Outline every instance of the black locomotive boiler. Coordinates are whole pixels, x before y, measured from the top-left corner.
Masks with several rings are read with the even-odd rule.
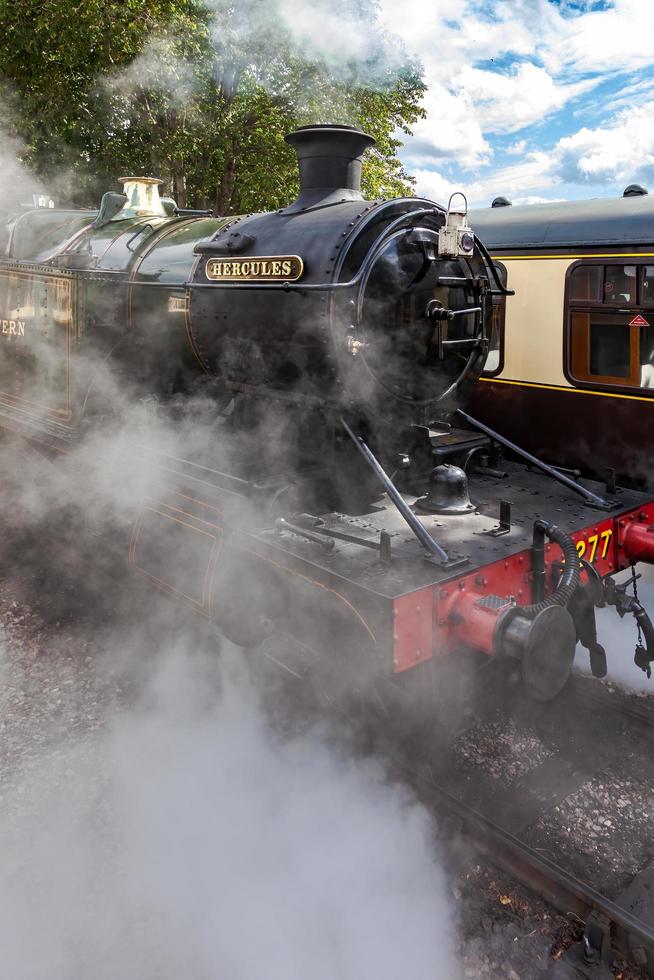
[[[125,194],[106,193],[98,212],[31,209],[10,219],[0,268],[0,425],[51,458],[74,458],[93,435],[115,423],[119,405],[141,406],[144,420],[123,463],[149,461],[151,477],[147,494],[134,500],[128,534],[112,531],[104,545],[119,550],[131,570],[210,620],[238,644],[254,647],[278,635],[294,665],[311,663],[348,679],[361,664],[398,683],[408,676],[429,687],[436,666],[464,654],[519,665],[527,691],[539,699],[553,697],[567,680],[578,638],[589,649],[596,674],[607,668],[595,631],[594,607],[607,601],[635,614],[646,635],[635,656],[645,670],[654,656],[654,634],[645,610],[610,577],[636,560],[654,561],[654,502],[641,493],[574,483],[466,415],[463,406],[482,370],[488,350],[493,295],[503,291],[491,259],[467,223],[465,199],[452,198],[447,209],[418,198],[364,201],[359,188],[362,157],[372,138],[349,127],[309,126],[287,137],[298,153],[301,189],[298,200],[274,213],[224,218],[179,211],[150,178],[125,178]],[[159,423],[186,434],[200,405],[203,439],[165,450],[154,437]]]

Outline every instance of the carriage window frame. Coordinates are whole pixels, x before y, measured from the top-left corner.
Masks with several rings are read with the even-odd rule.
[[[654,267],[654,260],[652,256],[632,254],[628,256],[606,256],[575,261],[566,269],[564,300],[564,335],[563,368],[566,379],[576,388],[589,390],[608,391],[640,397],[654,397],[654,388],[645,388],[640,385],[640,349],[641,328],[637,326],[630,327],[630,345],[629,376],[597,375],[580,369],[579,359],[584,358],[589,365],[591,315],[604,309],[609,316],[623,312],[625,316],[635,317],[639,313],[648,319],[654,330],[654,301],[644,304],[640,302],[643,295],[647,267]],[[635,298],[628,300],[604,301],[604,286],[607,268],[617,266],[636,266],[636,277],[637,289]],[[600,279],[600,299],[572,299],[572,280],[575,270],[583,266],[599,267],[603,270]],[[587,313],[587,332],[582,341],[578,340],[573,331],[573,317]]]
[[[483,369],[482,373],[482,377],[490,378],[495,377],[504,370],[505,331],[506,301],[506,296],[500,295],[492,297],[493,312],[491,330],[491,338],[493,335],[493,329],[497,324],[498,346],[499,357],[498,364],[494,369],[490,370]],[[506,288],[507,282],[507,267],[500,261],[493,258],[493,263],[497,271],[501,282]],[[494,288],[494,283],[491,277],[491,284]]]

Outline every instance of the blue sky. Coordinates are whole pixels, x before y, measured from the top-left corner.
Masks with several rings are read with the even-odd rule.
[[[416,125],[400,154],[407,168],[417,179],[417,192],[442,202],[453,189],[464,189],[472,204],[487,204],[500,193],[517,203],[620,195],[628,183],[641,182],[654,194],[654,0],[429,0],[381,0],[383,22],[422,63],[428,90],[423,104],[427,117]]]

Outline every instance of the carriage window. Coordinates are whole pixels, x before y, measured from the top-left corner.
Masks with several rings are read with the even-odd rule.
[[[632,385],[640,385],[640,366],[634,355],[632,340],[633,328],[629,325],[630,315],[593,312],[572,314],[572,359],[572,374],[580,380]]]
[[[573,313],[571,317],[571,373],[576,380],[654,389],[654,325],[633,323],[632,313],[604,313],[594,311],[585,313]]]
[[[642,305],[647,305],[654,306],[654,266],[642,266],[641,300],[640,301]]]
[[[636,303],[637,289],[636,266],[632,265],[605,266],[604,287],[604,303],[632,304]]]
[[[573,300],[586,300],[599,301],[600,297],[602,274],[602,266],[579,265],[572,272],[570,276],[570,298]]]
[[[654,266],[636,262],[631,264],[603,264],[588,262],[579,263],[569,273],[567,287],[568,319],[568,375],[571,380],[609,386],[654,389]]]
[[[493,296],[491,332],[489,344],[489,350],[483,371],[484,375],[494,375],[500,373],[503,363],[504,325],[506,302],[506,296]],[[507,269],[501,262],[495,261],[494,264],[501,282],[505,287],[507,282]]]
[[[589,374],[600,378],[605,376],[629,379],[630,375],[631,350],[630,343],[630,329],[627,323],[613,323],[611,317],[590,317],[589,353]]]

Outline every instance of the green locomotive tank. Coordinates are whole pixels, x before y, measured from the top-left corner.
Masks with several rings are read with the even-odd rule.
[[[10,222],[4,257],[0,263],[0,302],[4,347],[0,365],[0,416],[9,427],[27,431],[37,428],[66,440],[74,438],[83,418],[108,409],[94,387],[96,365],[111,358],[125,384],[141,386],[142,395],[172,392],[187,361],[185,284],[194,261],[193,246],[198,237],[212,234],[225,222],[221,219],[167,214],[158,195],[157,181],[141,179],[124,181],[128,195],[105,195],[105,211],[28,210]],[[147,294],[134,285],[147,282]]]

